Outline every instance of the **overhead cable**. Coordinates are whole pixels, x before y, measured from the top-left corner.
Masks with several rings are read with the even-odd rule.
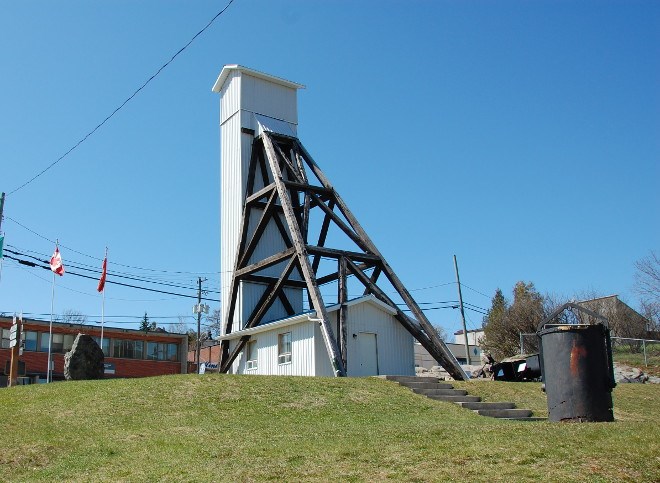
[[[118,112],[141,91],[155,78],[180,54],[190,46],[195,39],[211,26],[213,22],[227,10],[234,0],[230,0],[225,7],[212,18],[198,33],[193,36],[191,40],[180,49],[164,64],[122,103],[110,114],[66,152],[41,171],[24,183],[7,194],[10,195],[22,189],[37,179],[65,158],[92,135],[108,121]]]

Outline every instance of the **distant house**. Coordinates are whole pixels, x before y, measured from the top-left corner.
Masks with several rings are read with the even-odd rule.
[[[480,342],[484,335],[483,329],[471,330],[467,332],[470,355],[470,365],[479,365],[481,362],[481,355],[482,351],[480,347]],[[446,343],[447,348],[449,349],[459,363],[463,365],[468,364],[465,347],[465,337],[462,329],[454,333],[454,343]],[[421,344],[416,342],[414,345],[415,359],[415,366],[428,369],[439,364],[437,362]]]
[[[104,327],[103,348],[106,366],[105,377],[112,378],[144,377],[159,375],[187,373],[187,335],[156,331],[147,332],[131,329]],[[49,321],[23,319],[24,349],[20,361],[25,363],[25,374],[22,383],[40,383],[46,380],[49,338]],[[64,380],[64,354],[69,351],[78,333],[82,333],[92,336],[101,346],[101,328],[97,325],[53,322],[51,350],[54,366],[52,376],[54,381]],[[0,317],[0,330],[2,337],[0,352],[0,368],[4,371],[11,357],[10,340],[10,329],[13,322],[13,317]],[[0,385],[6,385],[6,375],[1,375]]]
[[[468,344],[477,346],[481,344],[481,340],[484,336],[484,329],[478,329],[476,330],[467,330],[467,336]],[[465,336],[463,330],[459,330],[454,333],[454,344],[465,344]]]
[[[616,337],[627,338],[650,338],[651,325],[648,319],[643,316],[619,299],[618,294],[574,302],[605,317],[608,319],[612,335]],[[592,321],[586,321],[588,324]]]
[[[230,372],[236,374],[323,376],[332,377],[335,373],[330,363],[322,334],[314,312],[308,312],[246,329],[236,331],[220,337],[220,341],[229,341],[229,352],[233,351],[242,337],[250,335],[250,341],[233,363]],[[347,376],[357,377],[383,374],[396,375],[415,375],[413,337],[394,317],[396,311],[370,294],[347,302],[347,335],[346,340],[347,362]],[[327,308],[333,327],[337,328],[338,304]]]

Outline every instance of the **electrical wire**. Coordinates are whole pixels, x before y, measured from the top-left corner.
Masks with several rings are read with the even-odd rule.
[[[461,286],[462,286],[469,289],[470,290],[489,299],[490,301],[491,297],[469,286],[461,282]]]
[[[9,192],[7,196],[11,195],[22,189],[37,179],[65,158],[73,151],[90,137],[117,113],[154,79],[179,55],[191,45],[194,40],[212,25],[215,20],[219,17],[227,10],[234,0],[230,0],[223,9],[214,16],[198,33],[193,36],[191,40],[180,49],[132,94],[108,116],[82,138],[71,148],[56,160],[20,186]]]
[[[137,281],[187,290],[197,290],[197,288],[193,286],[187,286],[171,283],[151,280],[141,277],[136,277],[124,275],[115,272],[107,271],[107,275],[110,276],[123,279]],[[67,267],[94,273],[98,276],[103,272],[97,268],[92,269],[79,266],[74,262],[67,262]],[[4,251],[15,255],[30,258],[44,264],[48,264],[48,261],[42,259],[31,255],[19,252],[18,252],[9,248]],[[211,289],[206,289],[205,292],[210,293],[215,293],[219,294],[221,292]],[[23,260],[22,264],[25,265],[27,261]]]
[[[178,271],[174,271],[146,268],[123,264],[112,261],[113,265],[121,266],[122,267],[150,272],[154,272],[166,274],[201,275],[217,275],[222,272],[200,272]],[[57,242],[35,231],[7,215],[4,215],[4,217],[33,234],[55,245]],[[59,243],[60,247],[72,252],[102,262],[103,258],[96,257],[76,250],[68,246]]]
[[[192,295],[182,294],[145,287],[138,286],[115,281],[106,279],[106,283],[131,288],[170,295],[187,298],[198,299],[198,295]],[[34,268],[41,268],[46,270],[50,270],[50,267],[36,264],[36,263],[14,257],[10,255],[5,255],[5,258],[13,260],[21,264]],[[70,271],[65,273],[72,275],[88,279],[96,280],[98,278]],[[220,300],[206,297],[201,297],[201,300],[215,302],[220,302]]]

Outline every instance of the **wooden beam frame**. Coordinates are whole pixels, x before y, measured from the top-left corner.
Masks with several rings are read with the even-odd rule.
[[[274,301],[279,299],[290,316],[294,310],[284,292],[284,287],[306,288],[311,308],[315,310],[329,357],[336,375],[345,376],[349,362],[347,358],[347,326],[348,276],[353,275],[365,286],[364,294],[371,294],[394,309],[396,320],[404,326],[455,379],[464,379],[468,377],[435,331],[423,312],[316,163],[297,138],[264,131],[254,142],[250,165],[236,269],[232,278],[230,312],[233,319],[239,281],[266,283],[266,289],[247,321],[249,327],[259,323]],[[275,222],[287,249],[247,266],[271,219]],[[335,335],[318,285],[338,281],[339,310]],[[356,245],[358,250],[340,250],[325,246],[331,224],[335,225]],[[382,273],[405,303],[412,316],[406,315],[376,283]],[[316,245],[308,244],[311,211],[317,208],[324,214]],[[223,362],[220,370],[226,371],[248,341],[248,336],[241,338],[230,355],[228,344],[223,343]],[[317,278],[321,257],[337,259],[337,271]],[[281,263],[288,259],[285,269],[278,279],[257,273],[266,268]],[[247,236],[251,208],[263,210],[249,242]],[[254,193],[254,181],[258,169],[265,186]],[[311,184],[306,169],[308,168],[321,186]],[[304,280],[293,280],[289,277],[296,268]],[[370,277],[363,271],[374,268]],[[224,326],[231,332],[231,320]]]
[[[269,134],[265,132],[262,137],[267,157],[279,194],[285,217],[288,224],[299,263],[299,267],[307,284],[307,290],[315,310],[334,372],[338,376],[347,376],[341,361],[341,357],[329,321],[328,314],[319,289],[299,226],[296,222],[294,210],[285,185],[277,157]]]

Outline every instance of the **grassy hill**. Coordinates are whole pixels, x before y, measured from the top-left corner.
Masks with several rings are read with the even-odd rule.
[[[455,405],[420,397],[390,382],[377,379],[341,379],[208,375],[170,376],[142,379],[69,382],[0,390],[2,449],[0,453],[0,481],[50,480],[59,481],[163,481],[310,480],[493,481],[658,481],[660,477],[660,385],[619,385],[614,392],[616,422],[581,424],[502,421],[478,416]],[[482,382],[459,383],[487,400],[514,400],[541,413],[547,413],[539,384]]]

